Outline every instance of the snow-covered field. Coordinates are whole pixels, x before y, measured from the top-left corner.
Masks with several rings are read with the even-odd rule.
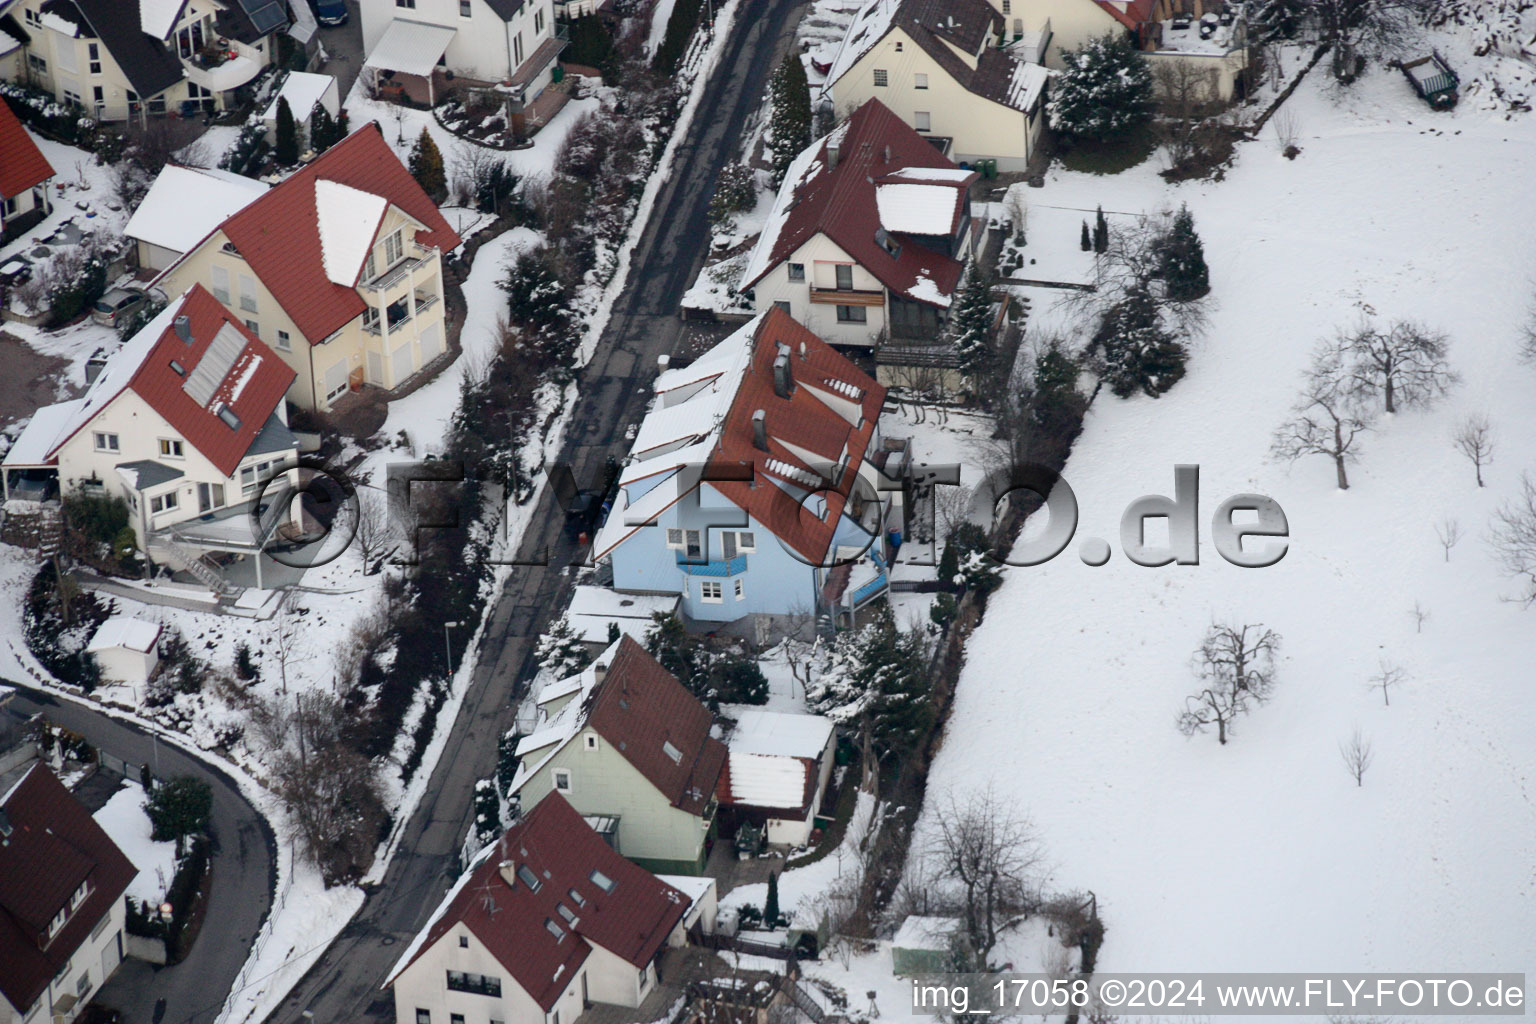
[[[1056,171],[1031,197],[1057,206],[1155,210],[1188,202],[1205,243],[1215,304],[1209,332],[1193,349],[1188,376],[1161,400],[1098,397],[1065,473],[1081,507],[1077,538],[1117,538],[1120,512],[1140,494],[1171,493],[1176,463],[1200,465],[1201,516],[1235,492],[1270,494],[1290,517],[1290,553],[1271,569],[1237,569],[1204,544],[1200,566],[1135,567],[1117,552],[1105,568],[1087,568],[1073,546],[1044,567],[1010,570],[974,637],[929,794],[997,786],[1041,829],[1059,887],[1094,890],[1108,929],[1101,970],[1536,970],[1536,705],[1528,691],[1536,648],[1536,611],[1514,603],[1486,542],[1490,514],[1536,466],[1536,368],[1517,361],[1517,334],[1532,295],[1536,216],[1529,179],[1536,164],[1536,121],[1462,110],[1433,115],[1396,74],[1376,68],[1347,92],[1310,78],[1288,104],[1301,125],[1301,157],[1286,161],[1270,137],[1243,146],[1225,181],[1166,186],[1152,161],[1110,179]],[[1283,466],[1268,459],[1271,432],[1286,418],[1313,343],[1365,317],[1418,319],[1449,332],[1452,363],[1465,382],[1437,408],[1382,418],[1341,492],[1326,458]],[[1173,722],[1193,684],[1189,657],[1212,620],[1264,623],[1285,638],[1274,700],[1240,721],[1228,746],[1211,735],[1181,736]],[[1499,443],[1485,490],[1450,440],[1457,423],[1474,412],[1488,415]],[[1345,770],[1338,748],[1357,726],[1375,748],[1362,788]],[[1388,705],[1367,684],[1385,658],[1410,674]],[[1446,561],[1433,527],[1445,515],[1459,519],[1465,537]]]

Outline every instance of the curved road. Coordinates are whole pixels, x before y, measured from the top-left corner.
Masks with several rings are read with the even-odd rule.
[[[219,1013],[270,907],[275,880],[275,842],[265,819],[250,805],[231,778],[212,765],[129,724],[21,683],[6,680],[4,684],[18,691],[0,712],[22,721],[42,712],[53,723],[81,734],[93,745],[132,764],[149,763],[161,779],[189,775],[206,780],[212,788],[212,882],[201,932],[185,961],[160,968],[128,958],[95,997],[95,1002],[121,1010],[124,1024],[212,1024]]]
[[[488,615],[479,664],[422,801],[408,824],[383,881],[345,930],[268,1019],[283,1024],[335,1024],[393,1020],[393,1001],[381,985],[407,943],[422,928],[455,878],[457,853],[471,821],[473,783],[495,771],[497,737],[509,727],[535,641],[555,610],[566,606],[572,582],[565,568],[578,554],[563,529],[563,517],[546,487],[519,550],[520,561],[533,564],[517,567]],[[607,457],[627,454],[624,428],[644,415],[658,355],[681,350],[692,338],[677,314],[682,296],[695,277],[710,236],[706,208],[720,168],[732,158],[748,118],[757,108],[776,58],[790,45],[800,0],[742,0],[743,6],[699,106],[634,256],[629,279],[591,363],[582,371],[581,389],[563,455],[583,484],[598,479]]]

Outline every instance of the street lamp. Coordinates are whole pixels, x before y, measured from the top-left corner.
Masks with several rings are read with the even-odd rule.
[[[453,673],[451,647],[449,633],[449,629],[456,628],[461,624],[455,621],[446,621],[443,623],[445,642],[445,653],[448,669],[448,675],[451,683]]]

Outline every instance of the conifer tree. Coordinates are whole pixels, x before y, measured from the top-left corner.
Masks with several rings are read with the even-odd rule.
[[[767,885],[767,892],[763,911],[764,922],[770,930],[778,925],[781,915],[778,880],[778,872],[771,872]]]
[[[1087,42],[1080,49],[1062,51],[1063,68],[1052,79],[1048,111],[1052,128],[1069,136],[1108,142],[1148,122],[1151,118],[1152,76],[1145,59],[1122,36],[1108,35]]]
[[[1203,253],[1203,245],[1195,229],[1192,215],[1185,204],[1175,216],[1168,233],[1162,241],[1159,254],[1159,273],[1165,282],[1167,299],[1176,302],[1186,302],[1201,298],[1210,291],[1208,269]]]
[[[1136,288],[1106,313],[1092,342],[1103,358],[1105,381],[1115,395],[1124,399],[1139,390],[1151,397],[1158,397],[1172,387],[1184,375],[1187,352],[1184,346],[1162,325],[1156,301],[1145,288]]]
[[[274,158],[280,165],[291,166],[297,163],[299,154],[298,131],[296,122],[286,97],[279,96],[275,120]]]
[[[323,153],[339,140],[336,130],[337,124],[322,103],[317,102],[312,109],[310,116],[309,145],[316,155]]]
[[[1094,246],[1087,221],[1085,219],[1082,224],[1080,243],[1080,247],[1082,251],[1093,251]]]
[[[811,143],[812,111],[808,81],[798,52],[792,50],[782,59],[769,84],[770,112],[763,143],[769,154],[775,189],[781,184],[791,162]]]
[[[535,651],[535,658],[541,669],[549,671],[557,678],[565,678],[583,670],[591,659],[581,638],[570,625],[566,616],[562,615],[550,625],[549,629],[539,638]]]
[[[973,260],[967,269],[965,280],[951,315],[950,334],[961,372],[965,377],[973,395],[979,393],[991,371],[994,360],[994,350],[992,332],[991,287],[984,277],[978,262]]]
[[[442,156],[427,128],[423,127],[410,155],[408,166],[411,174],[426,193],[435,202],[441,202],[447,195],[446,175]]]
[[[1109,232],[1106,218],[1100,205],[1096,211],[1096,217],[1093,232],[1093,248],[1095,252],[1101,254],[1107,252],[1109,244]]]

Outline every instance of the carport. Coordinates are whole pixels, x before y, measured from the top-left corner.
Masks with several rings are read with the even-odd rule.
[[[383,70],[420,77],[426,80],[429,105],[436,105],[433,90],[433,73],[455,33],[453,28],[397,19],[390,23],[384,34],[364,62],[364,67],[370,69],[376,87],[378,74]]]

